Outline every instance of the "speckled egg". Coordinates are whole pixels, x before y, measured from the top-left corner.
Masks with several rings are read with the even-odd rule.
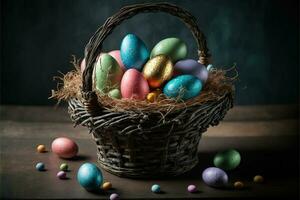
[[[152,58],[158,55],[166,55],[170,57],[173,63],[179,60],[186,58],[187,54],[187,47],[185,43],[181,40],[178,38],[167,38],[163,40],[162,40],[154,46],[154,47],[151,52],[150,58]]]
[[[148,82],[149,86],[153,88],[157,88],[161,87],[164,83],[172,77],[173,73],[173,65],[171,61],[168,56],[162,55],[158,55],[149,60],[144,66],[143,69],[143,75],[146,79]]]
[[[228,182],[228,177],[226,173],[226,172],[219,168],[214,167],[210,167],[206,169],[205,169],[202,174],[202,178],[205,183],[210,186],[215,187],[225,187]]]
[[[78,147],[76,143],[72,140],[68,138],[64,137],[59,137],[61,138],[56,138],[52,143],[51,147],[52,151],[53,152],[59,156],[59,157],[64,158],[71,158],[75,156],[78,152]]]
[[[240,163],[241,162],[241,158],[240,154],[237,150],[233,149],[229,149],[224,151],[223,151],[216,154],[213,161],[215,166],[222,169],[227,170],[232,170],[236,168]]]
[[[120,53],[120,50],[112,50],[114,51],[110,51],[108,54],[112,56],[118,63],[120,67],[124,72],[126,69],[122,61]]]
[[[203,84],[205,83],[208,77],[208,71],[205,66],[201,64],[195,60],[191,59],[187,59],[185,60],[181,60],[177,62],[174,66],[174,70],[179,74],[190,74],[195,76],[199,79],[200,79]]]
[[[77,179],[80,185],[89,191],[101,189],[100,188],[103,182],[103,178],[102,173],[98,167],[94,164],[90,163],[85,163],[79,167],[77,174]]]
[[[187,100],[195,97],[199,95],[202,89],[202,84],[200,80],[196,77],[192,75],[181,75],[172,79],[165,85],[163,89],[163,92],[167,97],[172,98],[178,98],[183,100]]]
[[[132,99],[144,100],[149,92],[149,87],[147,81],[139,71],[135,69],[128,69],[124,74],[121,83],[121,93],[123,98]]]
[[[95,66],[94,71],[94,83],[96,87],[100,92],[105,93],[109,92],[112,89],[117,88],[119,87],[123,72],[118,63],[113,57],[108,54],[104,53],[102,53]]]
[[[145,64],[149,57],[149,51],[144,43],[140,38],[133,34],[127,34],[123,39],[121,43],[120,52],[122,61],[126,69],[129,69],[134,68],[140,71],[142,70],[142,66]]]

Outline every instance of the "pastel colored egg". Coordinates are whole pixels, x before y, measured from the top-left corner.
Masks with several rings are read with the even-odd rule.
[[[61,138],[56,138],[52,143],[51,147],[53,152],[59,156],[59,157],[64,158],[71,158],[77,155],[78,151],[78,147],[76,143],[72,140],[68,138],[64,137],[59,137]]]
[[[59,168],[60,168],[61,171],[67,171],[68,169],[68,165],[66,163],[62,163]]]
[[[158,97],[161,93],[161,90],[159,89],[155,89],[157,90],[151,91],[152,92],[148,93],[146,99],[147,97],[147,101],[152,103],[156,101]]]
[[[264,182],[264,180],[263,176],[259,175],[255,175],[257,176],[254,176],[253,181],[256,183],[260,183]]]
[[[170,57],[173,62],[186,58],[187,54],[187,47],[185,43],[181,40],[178,38],[167,38],[163,40],[162,40],[154,46],[154,47],[151,52],[150,58],[152,58],[158,55],[166,55]]]
[[[195,185],[189,185],[187,188],[188,192],[193,193],[194,193],[198,190],[197,189]]]
[[[57,177],[60,179],[66,179],[66,172],[64,171],[60,171],[57,173]]]
[[[159,193],[161,190],[160,185],[156,184],[154,184],[153,186],[152,184],[151,191],[155,193]]]
[[[109,198],[111,199],[109,200],[118,200],[119,199],[119,195],[116,193],[112,193]]]
[[[37,166],[35,166],[38,171],[44,171],[45,169],[45,164],[41,162],[40,162],[35,165]]]
[[[121,93],[123,98],[132,99],[144,100],[149,92],[149,87],[147,81],[140,72],[135,69],[130,69],[125,72],[121,81]]]
[[[46,152],[46,148],[45,145],[38,145],[37,148],[37,152],[42,153]]]
[[[244,187],[244,183],[240,181],[236,181],[235,183],[234,181],[234,188],[239,189],[245,188]]]
[[[96,190],[98,190],[101,186],[103,182],[103,178],[102,173],[98,167],[94,164],[90,163],[85,163],[79,167],[77,174],[77,179],[80,185],[84,188],[89,191]]]
[[[210,167],[206,169],[205,169],[202,174],[202,178],[205,183],[210,186],[215,187],[225,187],[228,182],[228,174],[227,176],[226,172],[219,168],[214,167]]]
[[[200,80],[196,77],[192,75],[181,75],[172,79],[165,85],[163,89],[163,92],[167,97],[172,98],[178,98],[183,100],[187,100],[195,97],[199,95],[202,89],[202,84]]]
[[[109,182],[104,182],[102,186],[103,191],[104,190],[108,190],[112,188],[112,184]]]
[[[203,85],[205,83],[208,77],[208,71],[205,66],[201,64],[195,60],[191,59],[187,59],[185,60],[181,60],[177,62],[174,66],[174,70],[179,74],[190,74],[195,76],[202,81]]]
[[[148,60],[149,56],[149,51],[144,43],[140,38],[133,34],[127,34],[123,39],[121,43],[120,52],[122,61],[126,69],[129,69],[134,68],[140,71],[147,60]]]
[[[120,50],[112,50],[114,51],[110,51],[108,54],[110,55],[116,60],[123,71],[126,71],[126,69],[122,61],[120,53]]]
[[[123,74],[122,70],[115,59],[111,56],[109,54],[103,53],[98,60],[95,66],[94,71],[94,84],[95,86],[100,92],[105,93],[109,92],[111,89],[118,88]]]
[[[224,151],[223,151],[216,154],[213,161],[215,166],[222,169],[227,170],[232,170],[236,168],[240,163],[241,162],[241,158],[240,154],[237,150],[233,149],[229,149]]]
[[[115,99],[121,99],[121,94],[120,90],[116,88],[117,89],[113,89],[108,92],[108,96]]]
[[[162,55],[158,55],[149,60],[144,66],[143,71],[143,75],[146,79],[147,80],[150,87],[154,88],[158,88],[168,80],[172,77],[173,73],[173,65],[171,61],[168,56]]]

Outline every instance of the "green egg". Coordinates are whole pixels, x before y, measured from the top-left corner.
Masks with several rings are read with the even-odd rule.
[[[109,91],[108,96],[110,96],[112,98],[117,99],[121,99],[121,93],[119,89],[111,89],[113,90]]]
[[[233,149],[229,149],[224,151],[223,151],[216,154],[213,161],[215,166],[222,169],[227,170],[232,170],[236,168],[240,163],[241,162],[241,158],[240,154],[237,150]]]
[[[66,171],[68,170],[68,165],[66,163],[62,163],[59,168],[61,169],[59,170]]]
[[[110,55],[105,53],[101,55],[97,62],[95,66],[94,73],[94,84],[96,88],[97,89],[101,92],[103,93],[107,93],[109,91],[113,88],[117,88],[119,87],[123,72],[116,60],[111,56]]]
[[[187,47],[185,43],[181,40],[178,38],[167,38],[163,40],[162,40],[154,46],[154,47],[151,52],[150,58],[152,58],[158,55],[166,55],[170,57],[173,62],[174,63],[179,60],[186,58],[187,54]]]

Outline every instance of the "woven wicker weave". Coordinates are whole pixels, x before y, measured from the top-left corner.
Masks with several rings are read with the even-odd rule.
[[[233,103],[233,91],[230,90],[216,100],[203,103],[199,105],[188,106],[183,109],[174,110],[163,117],[157,112],[122,111],[118,112],[104,108],[98,100],[97,96],[92,86],[92,78],[93,64],[101,50],[103,42],[116,26],[126,19],[143,12],[155,12],[162,11],[178,17],[183,21],[192,32],[198,45],[199,61],[204,64],[208,64],[209,56],[205,38],[198,28],[195,18],[185,10],[169,3],[151,3],[149,4],[140,4],[124,7],[118,12],[108,19],[96,32],[92,37],[86,47],[85,54],[87,65],[83,75],[83,81],[82,94],[84,101],[75,98],[69,99],[69,111],[71,118],[76,124],[80,124],[88,127],[96,142],[98,151],[98,160],[101,167],[110,172],[120,176],[137,178],[158,176],[179,175],[193,168],[198,163],[197,150],[198,144],[202,134],[211,125],[216,125],[222,120],[228,109],[232,107]]]

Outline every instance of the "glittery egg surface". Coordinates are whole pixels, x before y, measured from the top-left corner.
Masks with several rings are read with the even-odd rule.
[[[241,158],[240,154],[237,150],[233,149],[229,149],[224,151],[223,151],[216,154],[213,161],[215,166],[222,169],[227,170],[232,170],[236,168],[240,163],[241,162]]]
[[[149,60],[144,66],[143,69],[143,75],[147,80],[149,84],[150,87],[155,88],[160,88],[163,83],[171,78],[173,74],[173,66],[172,62],[169,58],[168,56],[162,55],[158,55]]]
[[[80,185],[86,189],[86,190],[90,191],[94,190],[98,190],[101,186],[103,182],[103,178],[102,173],[98,167],[94,164],[90,163],[85,163],[79,167],[77,174],[77,179]]]
[[[133,99],[144,100],[149,92],[149,88],[147,80],[143,77],[142,73],[135,69],[128,69],[124,74],[121,83],[121,92],[122,98]]]
[[[179,61],[174,65],[174,70],[175,70],[177,74],[190,74],[195,76],[202,81],[203,85],[205,83],[208,77],[208,71],[206,67],[195,60],[191,59],[187,59]]]
[[[206,169],[205,169],[202,174],[202,178],[205,183],[210,186],[215,187],[225,187],[228,182],[228,174],[227,176],[226,172],[219,168],[214,167],[210,167]]]
[[[167,97],[172,98],[178,98],[183,100],[187,100],[195,97],[199,95],[202,89],[202,84],[200,80],[196,77],[192,75],[181,75],[172,79],[165,85],[163,89],[163,92]]]
[[[137,36],[133,34],[127,34],[123,39],[121,43],[120,52],[121,58],[124,65],[126,69],[129,69],[134,68],[140,71],[142,70],[142,66],[145,64],[149,57],[149,51],[146,46],[144,42]]]
[[[78,152],[78,147],[76,143],[72,140],[68,138],[64,137],[59,137],[61,138],[56,138],[52,143],[51,147],[52,151],[60,157],[63,158],[71,158],[75,156]]]
[[[158,55],[166,55],[170,57],[173,63],[174,62],[186,58],[187,54],[187,46],[183,41],[178,38],[167,38],[163,40],[162,40],[154,46],[154,47],[151,52],[150,58],[152,58]]]

